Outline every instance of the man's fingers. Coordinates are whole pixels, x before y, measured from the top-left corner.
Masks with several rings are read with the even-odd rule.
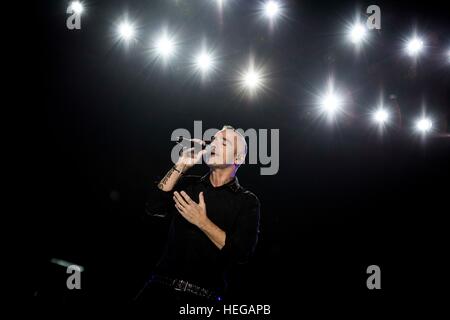
[[[194,203],[193,202],[193,200],[189,197],[187,193],[183,191],[181,191],[181,195],[188,204]]]
[[[196,138],[191,139],[192,142],[195,142],[202,145],[205,145],[205,142],[203,140]]]
[[[180,213],[181,214],[186,218],[188,214],[185,208],[181,207],[179,204],[175,203],[176,210],[177,209]]]
[[[174,199],[178,200],[179,204],[183,207],[185,207],[189,205],[179,193],[175,191],[174,194]]]
[[[185,206],[174,196],[173,198],[175,202],[175,204],[179,206],[180,208],[185,209]]]
[[[179,212],[183,215],[184,215],[183,210],[176,202],[175,205],[175,206],[178,211]]]
[[[199,205],[203,205],[205,204],[204,199],[204,197],[203,192],[200,192],[199,195]]]
[[[180,206],[181,206],[179,202],[179,201],[175,195],[174,194],[173,199],[175,203],[176,204]]]
[[[208,150],[204,149],[200,151],[199,151],[196,157],[197,162],[200,161],[200,160],[202,157],[207,151]]]
[[[188,217],[187,213],[182,209],[184,208],[182,208],[176,204],[175,205],[175,206],[178,212],[187,220],[189,220]]]
[[[175,206],[177,210],[186,220],[190,221],[192,218],[190,214],[181,207],[179,205],[175,204]]]

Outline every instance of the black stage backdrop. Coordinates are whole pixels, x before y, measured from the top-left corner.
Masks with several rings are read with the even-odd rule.
[[[75,304],[112,302],[129,303],[145,280],[161,253],[167,230],[165,224],[143,217],[144,201],[152,181],[170,168],[171,134],[175,128],[185,128],[193,132],[194,120],[202,120],[204,129],[230,124],[237,128],[280,129],[280,166],[277,175],[261,176],[259,165],[246,165],[238,170],[239,182],[258,195],[261,202],[261,238],[255,255],[250,264],[234,269],[230,294],[240,303],[271,304],[274,316],[318,302],[325,310],[332,301],[344,308],[366,305],[372,310],[406,297],[415,301],[436,294],[446,276],[444,238],[446,233],[443,221],[448,212],[449,138],[444,135],[423,138],[412,132],[413,121],[425,105],[436,120],[436,129],[448,135],[449,105],[449,64],[438,57],[438,52],[450,48],[449,23],[439,2],[377,1],[382,11],[382,30],[371,33],[371,41],[357,54],[345,40],[345,25],[372,3],[348,1],[285,1],[287,18],[278,22],[272,32],[254,15],[255,1],[232,1],[225,7],[221,24],[214,4],[202,1],[88,1],[81,30],[71,31],[66,28],[66,1],[45,1],[34,7],[36,27],[24,27],[20,40],[28,50],[23,59],[22,90],[16,100],[27,128],[25,156],[20,163],[25,174],[20,184],[22,216],[21,227],[25,233],[27,285],[19,288],[35,300]],[[345,87],[351,100],[349,114],[341,117],[332,125],[317,119],[311,109],[317,91],[322,89],[330,74]],[[204,85],[190,74],[184,60],[203,36],[218,46],[224,59],[224,69]],[[232,71],[247,63],[250,52],[270,70],[269,89],[252,99],[239,95],[232,83]],[[165,23],[183,34],[181,57],[165,69],[152,62],[146,47],[152,33]],[[402,112],[403,128],[387,127],[382,137],[367,118],[367,112],[378,100],[382,90],[387,105],[398,104]],[[415,26],[427,37],[428,51],[415,67],[402,52],[402,40],[411,34]],[[114,39],[114,25],[124,13],[139,21],[139,42],[127,48]],[[82,290],[69,292],[66,287],[66,269],[49,261],[56,258],[83,265]],[[382,290],[368,290],[366,268],[373,264],[380,266]],[[201,165],[192,169],[193,173],[204,173],[208,168]]]

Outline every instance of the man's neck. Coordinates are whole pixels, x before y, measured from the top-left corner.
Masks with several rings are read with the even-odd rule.
[[[226,184],[232,180],[235,176],[236,171],[234,167],[230,167],[230,168],[221,169],[215,168],[210,170],[210,174],[209,177],[211,184],[215,187],[219,187]]]

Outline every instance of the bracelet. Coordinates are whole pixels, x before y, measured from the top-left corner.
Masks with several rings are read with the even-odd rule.
[[[173,166],[173,169],[182,175],[184,175],[184,173],[176,168],[176,166]]]

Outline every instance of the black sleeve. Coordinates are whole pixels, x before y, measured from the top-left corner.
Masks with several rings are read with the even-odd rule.
[[[260,203],[257,197],[253,193],[246,191],[246,200],[239,213],[232,229],[226,233],[225,246],[221,249],[225,259],[232,263],[246,263],[254,251],[258,240],[259,231],[260,209]]]
[[[165,218],[170,216],[174,209],[173,192],[176,191],[185,190],[191,184],[198,180],[200,177],[191,175],[187,175],[181,177],[177,183],[172,191],[164,191],[158,188],[158,184],[161,179],[155,179],[152,184],[148,193],[145,205],[145,215],[153,217]]]

